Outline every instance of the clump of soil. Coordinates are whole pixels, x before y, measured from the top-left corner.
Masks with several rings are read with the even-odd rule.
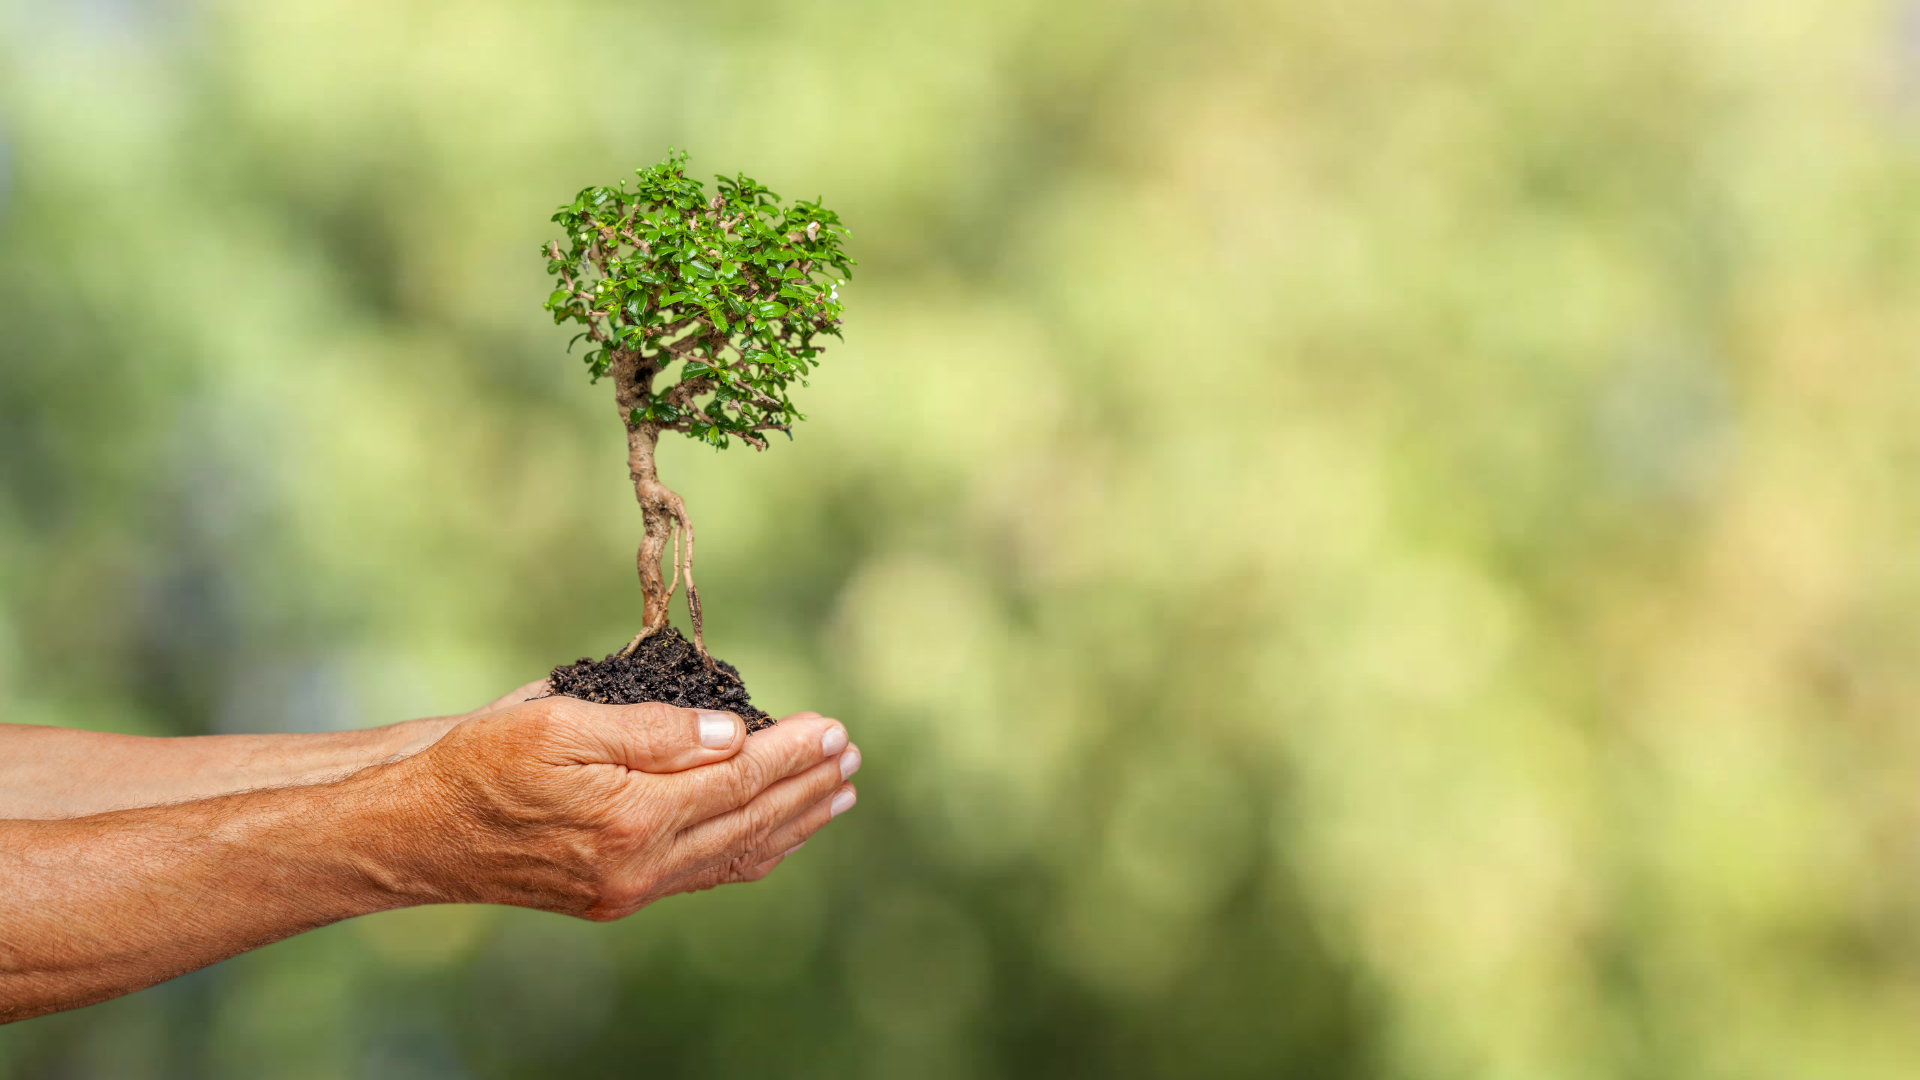
[[[555,667],[549,680],[554,693],[603,704],[630,704],[660,702],[680,707],[728,711],[743,717],[749,734],[776,723],[770,715],[751,704],[747,690],[733,665],[715,659],[716,670],[709,670],[692,644],[670,625],[649,635],[630,658],[617,651],[598,661],[585,657],[572,664]]]

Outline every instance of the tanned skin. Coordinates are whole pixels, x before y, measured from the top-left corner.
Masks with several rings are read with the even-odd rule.
[[[738,717],[659,705],[606,706],[556,696],[523,701],[531,686],[477,713],[385,729],[361,744],[314,741],[289,755],[280,786],[66,818],[45,811],[89,802],[71,783],[37,795],[17,763],[0,776],[10,806],[40,804],[41,813],[0,823],[0,1023],[85,1005],[163,981],[251,948],[353,916],[407,906],[450,902],[513,904],[603,921],[621,918],[667,895],[763,878],[794,848],[854,802],[850,776],[861,762],[839,722],[811,713],[796,714],[749,740]],[[274,775],[260,744],[239,743],[226,758],[221,745],[182,748],[152,789],[173,792]],[[182,780],[193,760],[224,762],[213,785]],[[0,728],[0,758],[18,762],[12,741],[21,728]],[[100,797],[111,803],[148,781],[122,775],[134,787]],[[376,763],[353,768],[353,753],[378,755]]]
[[[525,685],[468,714],[419,719],[372,729],[322,733],[153,738],[28,725],[0,724],[0,819],[40,819],[77,817],[113,810],[171,804],[237,792],[337,780],[366,767],[403,758],[433,743],[461,721],[550,693],[546,679]]]

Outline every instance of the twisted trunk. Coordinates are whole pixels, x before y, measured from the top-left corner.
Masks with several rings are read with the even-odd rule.
[[[682,498],[659,481],[655,457],[660,427],[655,423],[630,421],[633,411],[647,405],[659,367],[634,352],[618,350],[609,368],[614,378],[617,404],[627,433],[629,474],[643,515],[644,534],[635,559],[644,597],[642,629],[622,652],[630,656],[645,638],[667,625],[669,601],[683,573],[686,581],[688,610],[695,647],[711,667],[713,662],[704,647],[701,608],[693,577],[693,529]],[[661,559],[670,541],[674,547],[674,568],[671,582],[662,572]]]
[[[643,512],[644,536],[637,554],[637,567],[644,594],[643,624],[648,633],[665,624],[668,618],[667,608],[671,594],[661,566],[661,558],[675,531],[677,495],[658,481],[655,462],[658,428],[650,424],[628,426],[628,462],[636,498]],[[675,576],[677,581],[678,561],[676,557]]]

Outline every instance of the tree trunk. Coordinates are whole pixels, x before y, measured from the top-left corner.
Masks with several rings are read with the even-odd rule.
[[[644,534],[635,559],[644,597],[643,627],[624,651],[629,656],[646,637],[667,625],[669,600],[683,573],[686,580],[689,616],[696,648],[711,666],[703,641],[702,611],[693,578],[693,529],[682,498],[658,480],[655,456],[660,427],[650,422],[631,422],[632,411],[645,407],[651,395],[651,382],[660,369],[634,352],[617,350],[609,367],[615,383],[616,401],[627,433],[629,474],[643,515]],[[669,542],[675,540],[676,529],[684,543],[676,542],[672,582],[661,571],[661,558]]]
[[[628,425],[628,464],[636,498],[643,513],[644,535],[637,553],[637,568],[644,595],[643,634],[652,632],[667,624],[670,590],[661,567],[661,558],[673,536],[678,515],[675,506],[678,496],[658,481],[655,460],[658,430],[654,424]],[[676,557],[674,577],[678,578],[678,561]]]

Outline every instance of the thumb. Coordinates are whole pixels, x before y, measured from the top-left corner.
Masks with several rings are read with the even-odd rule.
[[[650,773],[676,772],[732,758],[746,741],[746,726],[734,713],[682,708],[659,703],[631,705],[608,705],[580,702],[576,720],[576,729],[596,760]]]

